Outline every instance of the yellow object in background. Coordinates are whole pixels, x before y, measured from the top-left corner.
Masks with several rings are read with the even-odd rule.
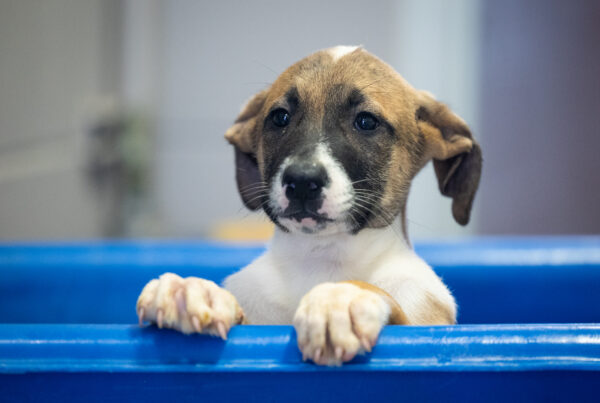
[[[247,217],[242,219],[230,220],[224,221],[216,225],[211,233],[211,237],[218,240],[235,241],[257,241],[264,242],[272,237],[274,229],[274,225],[265,216],[257,216],[253,217]]]

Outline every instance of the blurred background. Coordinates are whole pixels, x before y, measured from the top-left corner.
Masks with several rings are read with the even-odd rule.
[[[0,0],[0,240],[46,240],[116,238],[182,238],[265,239],[272,229],[263,215],[244,211],[234,181],[233,150],[222,137],[246,99],[272,82],[287,66],[315,50],[341,44],[363,46],[392,65],[415,87],[430,90],[469,123],[484,152],[484,170],[471,224],[464,229],[451,220],[450,201],[439,194],[431,165],[427,166],[414,182],[408,206],[409,232],[415,239],[490,234],[588,234],[600,231],[600,1],[441,0],[413,1],[268,1],[46,0]]]

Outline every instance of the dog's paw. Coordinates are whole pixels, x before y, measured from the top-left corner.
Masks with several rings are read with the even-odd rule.
[[[359,353],[370,352],[377,340],[380,331],[387,322],[390,314],[390,307],[380,295],[352,284],[344,283],[324,283],[315,287],[303,297],[294,317],[294,325],[297,335],[298,345],[303,355],[303,360],[310,359],[319,365],[338,365],[351,360]]]
[[[228,331],[233,325],[241,323],[244,317],[243,312],[234,296],[229,292],[211,281],[193,277],[183,278],[171,273],[165,273],[158,279],[151,280],[143,289],[137,301],[137,313],[141,326],[145,320],[154,323],[160,328],[171,328],[189,334],[194,332],[214,335],[226,339]]]

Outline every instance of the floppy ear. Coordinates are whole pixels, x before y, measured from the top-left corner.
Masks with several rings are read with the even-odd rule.
[[[257,126],[257,119],[267,96],[267,90],[263,90],[252,97],[242,109],[234,124],[225,132],[225,138],[235,147],[235,156],[236,178],[237,186],[243,202],[245,206],[251,210],[256,210],[261,207],[260,189],[262,188],[262,179],[258,167],[256,158]]]
[[[421,91],[418,97],[418,108],[416,114],[417,124],[425,139],[426,147],[426,161],[432,158],[440,190],[443,195],[453,198],[452,211],[454,219],[461,225],[466,225],[469,221],[472,204],[479,184],[482,165],[482,157],[480,145],[474,140],[466,123],[446,106],[438,101],[429,93]]]

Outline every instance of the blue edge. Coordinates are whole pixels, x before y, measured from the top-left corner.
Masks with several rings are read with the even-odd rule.
[[[135,325],[134,301],[144,283],[166,271],[204,277],[219,282],[260,254],[264,247],[201,242],[110,242],[0,245],[0,354],[0,396],[2,401],[41,400],[47,401],[170,400],[188,401],[206,399],[258,401],[304,401],[317,398],[349,401],[395,399],[423,401],[532,401],[597,401],[600,382],[600,237],[525,238],[489,238],[421,243],[414,246],[451,288],[460,306],[459,326],[415,327],[386,326],[373,352],[339,368],[324,368],[303,362],[296,346],[295,333],[291,326],[239,326],[232,328],[227,341],[200,335],[185,336],[173,331]]]

